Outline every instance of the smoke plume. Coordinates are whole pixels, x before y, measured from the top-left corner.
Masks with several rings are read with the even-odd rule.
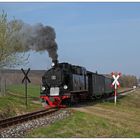
[[[41,23],[34,25],[27,24],[20,20],[16,20],[16,21],[11,21],[9,24],[11,28],[12,26],[16,22],[16,25],[17,23],[19,29],[18,31],[13,33],[13,37],[17,44],[18,44],[16,48],[15,47],[15,51],[19,51],[19,52],[32,50],[39,51],[43,51],[47,50],[47,51],[49,55],[52,59],[53,60],[57,60],[58,57],[57,52],[58,46],[57,48],[57,43],[55,41],[56,36],[55,32],[53,28],[49,26],[45,26],[42,24]]]

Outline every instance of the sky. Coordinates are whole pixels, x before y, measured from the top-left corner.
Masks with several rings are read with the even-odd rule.
[[[140,3],[113,3],[109,2],[105,3],[99,3],[95,2],[89,3],[63,3],[65,2],[57,3],[15,3],[0,3],[0,11],[4,10],[8,15],[8,19],[12,20],[14,16],[16,19],[20,19],[29,24],[33,25],[37,23],[41,23],[47,26],[51,26],[55,29],[56,35],[56,41],[58,45],[58,56],[59,62],[67,62],[76,65],[84,66],[88,70],[95,72],[102,73],[120,72],[123,74],[128,74],[135,75],[140,77],[140,64],[139,60],[140,54]],[[23,67],[25,69],[29,67],[32,69],[42,69],[44,70],[51,67],[51,60],[49,57],[47,52],[38,53],[34,51],[31,51],[26,54],[31,56],[29,58],[29,63]]]

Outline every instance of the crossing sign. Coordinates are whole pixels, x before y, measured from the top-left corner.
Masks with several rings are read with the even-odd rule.
[[[115,75],[112,71],[112,76],[114,80],[112,84],[112,88],[114,86],[116,90],[118,85],[119,88],[120,86],[120,84],[118,80],[120,78],[121,74],[122,73],[118,73],[116,77]]]
[[[29,75],[30,68],[26,71],[22,69],[21,68],[22,73],[23,71],[24,77],[22,81],[22,83],[25,83],[25,91],[26,105],[26,109],[27,107],[27,86],[28,82],[31,83],[30,79],[28,77],[28,73]]]
[[[113,71],[112,73],[111,73],[114,80],[115,81],[113,81],[111,86],[115,88],[114,98],[114,102],[116,106],[117,94],[117,87],[120,87],[120,84],[118,80],[120,78],[121,74],[122,73],[117,73],[117,77]]]
[[[28,79],[28,74],[30,70],[30,67],[27,71],[26,73],[25,70],[21,69],[22,73],[23,71],[24,77],[24,79],[23,77],[22,83],[26,82],[26,79],[30,84],[31,82],[29,78]]]

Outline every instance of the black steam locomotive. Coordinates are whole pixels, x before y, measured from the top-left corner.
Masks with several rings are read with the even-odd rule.
[[[79,102],[77,101],[88,99],[99,98],[103,96],[107,96],[113,93],[113,89],[111,88],[112,78],[106,77],[106,76],[95,73],[88,71],[83,67],[73,65],[66,63],[60,63],[59,64],[57,60],[52,62],[52,67],[53,68],[51,68],[45,72],[45,73],[42,77],[42,88],[40,97],[42,101],[43,106],[47,107],[49,106],[53,107],[56,106],[60,106],[69,104],[73,102]]]

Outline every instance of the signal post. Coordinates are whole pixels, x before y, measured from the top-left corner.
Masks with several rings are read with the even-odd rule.
[[[22,69],[21,68],[22,73],[23,71],[24,77],[22,81],[22,83],[25,83],[25,96],[26,102],[25,100],[26,104],[25,102],[26,106],[27,109],[27,86],[28,82],[31,83],[30,79],[28,78],[28,74],[30,70],[30,68],[26,71]]]
[[[114,80],[111,86],[115,89],[114,98],[114,102],[116,106],[117,96],[117,88],[120,87],[120,84],[118,80],[120,78],[121,74],[122,73],[117,73],[117,77],[113,71],[112,73],[111,73]]]

